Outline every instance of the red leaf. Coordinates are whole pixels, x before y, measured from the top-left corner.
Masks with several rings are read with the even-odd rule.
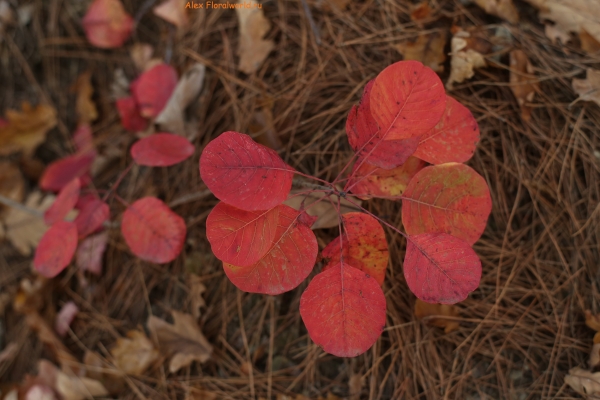
[[[354,357],[363,353],[371,347],[382,333],[385,323],[386,302],[382,289],[374,278],[355,268],[345,263],[336,265],[329,269],[317,275],[310,283],[300,300],[300,313],[312,340],[327,352],[339,357]]]
[[[449,163],[440,165],[426,167],[416,174],[409,184],[402,198],[402,220],[406,230],[409,235],[428,233],[444,232],[473,244],[480,238],[486,226],[488,217],[492,206],[490,194],[485,180],[471,168],[463,164]]]
[[[73,139],[75,146],[76,150],[83,153],[94,149],[93,139],[92,132],[90,125],[86,123],[79,125],[73,135]]]
[[[105,251],[108,239],[108,233],[106,231],[87,237],[80,242],[76,252],[76,265],[83,271],[88,271],[96,275],[101,275],[102,269],[102,258]]]
[[[120,116],[123,127],[129,131],[136,132],[142,131],[146,129],[148,122],[141,114],[137,104],[133,96],[118,99],[116,102],[116,106]]]
[[[284,162],[275,151],[256,143],[247,135],[231,131],[222,134],[207,145],[202,153],[200,160],[200,173],[204,182],[217,198],[240,209],[251,211],[256,210],[263,210],[275,207],[285,201],[291,188],[293,176],[293,169]]]
[[[79,178],[75,178],[61,189],[53,204],[44,212],[44,220],[47,225],[51,225],[64,219],[67,214],[73,209],[80,195],[80,182]]]
[[[79,239],[82,239],[101,229],[105,221],[109,220],[110,213],[109,206],[105,203],[98,199],[94,199],[82,207],[74,222],[77,227]]]
[[[65,221],[59,221],[51,226],[46,232],[40,241],[36,250],[33,262],[35,269],[43,276],[47,278],[53,278],[68,266],[75,252],[77,245],[77,229],[74,223]]]
[[[389,261],[389,255],[387,243],[384,230],[378,221],[368,214],[357,212],[352,212],[342,215],[344,226],[342,231],[343,245],[341,249],[339,236],[331,241],[322,251],[322,257],[330,260],[323,270],[325,270],[339,264],[342,256],[345,263],[349,264],[372,276],[381,286],[385,278],[386,269]]]
[[[438,123],[444,112],[446,99],[443,84],[434,71],[417,61],[401,61],[393,64],[384,69],[376,78],[371,93],[371,112],[381,131],[381,135],[386,141],[417,137],[426,133]]]
[[[479,139],[480,134],[478,125],[470,110],[451,97],[446,95],[446,108],[443,116],[436,126],[430,131],[421,137],[418,147],[413,155],[423,160],[432,164],[441,164],[451,162],[465,162],[471,158],[474,152]]]
[[[373,197],[393,197],[402,195],[408,184],[417,172],[425,167],[426,163],[415,157],[410,157],[403,165],[389,170],[376,167],[367,163],[356,163],[351,174],[352,178],[348,182],[352,192],[364,198]]]
[[[184,137],[178,135],[166,133],[158,133],[137,141],[131,148],[131,155],[137,164],[147,166],[170,166],[181,162],[190,157],[194,152],[194,146]]]
[[[318,251],[318,246],[316,238],[310,227],[304,224],[302,214],[290,207],[285,205],[277,206],[279,217],[273,244],[269,251],[257,262],[253,265],[241,267],[226,263],[223,264],[225,272],[234,285],[247,292],[275,295],[294,289],[309,275],[314,266]]]
[[[177,84],[178,77],[174,68],[166,64],[162,63],[151,68],[138,77],[130,86],[131,91],[140,110],[140,114],[144,117],[153,118],[159,115],[167,103]]]
[[[97,47],[104,48],[116,48],[121,46],[129,37],[133,28],[134,22],[130,15],[127,14],[120,0],[95,0],[90,6],[82,21],[86,36],[90,43]]]
[[[452,304],[465,300],[469,293],[478,287],[481,276],[481,263],[477,255],[466,241],[444,233],[428,233],[409,237],[404,264],[404,274],[409,288],[419,299],[431,303]]]
[[[121,229],[126,242],[134,254],[144,260],[160,264],[169,262],[175,259],[182,250],[186,234],[186,226],[184,220],[159,199],[152,197],[145,197],[137,201],[127,208],[122,218]]]
[[[265,211],[244,211],[220,201],[213,209],[206,220],[206,235],[216,257],[225,262],[240,266],[250,266],[262,258],[269,250],[273,244],[275,237],[280,208],[276,207]]]
[[[52,163],[47,167],[42,176],[39,183],[42,189],[52,191],[58,191],[75,178],[81,177],[89,172],[91,166],[96,156],[96,152],[94,151],[84,153],[80,153],[60,159]]]
[[[365,87],[359,106],[353,106],[348,116],[346,124],[346,130],[349,142],[351,146],[358,155],[359,159],[365,159],[369,163],[387,169],[391,169],[403,164],[411,154],[413,154],[418,144],[418,138],[413,138],[401,140],[387,140],[382,144],[383,137],[377,123],[371,113],[370,97],[371,90],[375,81],[371,80]]]

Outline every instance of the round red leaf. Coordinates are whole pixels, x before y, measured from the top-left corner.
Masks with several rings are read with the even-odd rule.
[[[88,173],[91,166],[96,156],[96,151],[90,151],[88,152],[75,154],[56,161],[50,164],[45,170],[39,182],[41,188],[45,190],[56,191],[60,190],[75,178],[80,177]]]
[[[102,48],[114,48],[119,47],[127,40],[131,33],[134,23],[133,18],[127,14],[120,0],[95,0],[90,6],[82,21],[82,24],[88,39],[93,45]]]
[[[47,278],[53,278],[68,266],[75,252],[77,245],[77,230],[74,223],[65,221],[59,221],[51,226],[46,232],[40,241],[36,250],[33,262],[35,269],[43,276]]]
[[[381,334],[385,325],[386,302],[382,289],[374,278],[363,272],[346,264],[338,264],[317,275],[309,284],[300,301],[300,313],[312,340],[330,354],[341,357],[354,357],[363,353],[373,345]]]
[[[47,225],[51,225],[58,221],[63,220],[68,213],[73,209],[78,200],[80,193],[80,178],[76,178],[62,188],[51,207],[48,208],[44,214],[44,220]]]
[[[110,210],[108,205],[100,200],[94,198],[84,203],[81,208],[74,222],[77,227],[79,238],[82,239],[97,231],[103,226],[104,222],[108,220],[110,216]]]
[[[147,128],[148,122],[141,114],[137,104],[133,96],[121,98],[116,101],[116,106],[121,119],[121,123],[126,130],[136,132],[142,131]]]
[[[404,264],[404,276],[411,291],[421,300],[431,303],[452,304],[462,301],[474,290],[478,287],[482,273],[480,260],[468,243],[456,237],[443,233],[428,233],[409,237]]]
[[[194,146],[184,137],[178,135],[166,133],[158,133],[139,140],[131,147],[131,155],[137,164],[147,166],[170,166],[181,162],[190,157],[194,152]]]
[[[167,64],[161,63],[151,68],[138,77],[130,86],[131,91],[139,108],[141,116],[148,118],[153,118],[159,115],[166,105],[176,86],[178,78],[175,69]]]
[[[244,210],[264,210],[275,207],[285,201],[291,188],[293,176],[293,169],[287,165],[274,150],[256,143],[247,135],[231,131],[222,134],[207,145],[203,151],[200,160],[200,172],[202,179],[215,196],[224,202]]]
[[[176,214],[162,201],[153,197],[145,197],[130,205],[124,213],[122,218],[121,229],[126,242],[134,254],[144,260],[160,264],[169,262],[175,259],[182,250],[186,234],[186,226],[183,218]]]

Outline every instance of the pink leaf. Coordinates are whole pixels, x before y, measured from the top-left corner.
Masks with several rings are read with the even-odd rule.
[[[162,201],[153,197],[145,197],[137,201],[127,208],[122,218],[121,229],[126,242],[134,254],[144,260],[160,264],[169,262],[175,259],[182,250],[186,234],[186,226],[183,218],[176,214]]]
[[[59,221],[50,227],[46,232],[40,241],[36,250],[33,262],[35,269],[43,276],[47,278],[53,278],[66,268],[71,261],[75,252],[77,245],[77,228],[73,222]]]
[[[116,102],[116,106],[120,116],[123,127],[129,131],[133,132],[137,132],[145,130],[149,122],[141,115],[137,104],[134,98],[131,96],[118,99]]]
[[[91,166],[96,156],[95,150],[90,152],[80,153],[60,159],[52,163],[47,167],[39,181],[40,187],[45,190],[54,191],[59,191],[75,178],[81,177],[89,172]]]
[[[72,181],[62,188],[51,207],[46,210],[44,214],[44,220],[47,225],[51,225],[58,221],[63,220],[68,213],[73,209],[79,197],[80,191],[80,182],[79,178],[74,178]]]
[[[73,139],[77,152],[84,153],[91,150],[94,150],[94,146],[92,132],[90,125],[85,123],[79,125],[73,135]]]
[[[131,155],[137,164],[147,166],[170,166],[181,162],[190,157],[194,152],[194,146],[184,137],[178,135],[166,133],[157,133],[148,137],[141,139],[134,144],[131,149]]]
[[[76,252],[76,265],[83,271],[88,271],[96,275],[101,275],[102,269],[102,259],[107,245],[108,237],[108,233],[106,231],[87,237],[80,242]]]
[[[200,160],[200,173],[203,180],[216,197],[225,202],[238,208],[249,211],[270,209],[282,203],[287,197],[292,185],[293,169],[284,162],[275,151],[256,143],[247,135],[231,131],[222,134],[207,145],[202,153]]]
[[[94,199],[84,204],[74,222],[77,227],[79,239],[82,239],[102,228],[104,222],[108,220],[110,216],[110,210],[107,204],[98,199]]]
[[[55,324],[55,330],[59,336],[64,337],[69,330],[71,324],[75,317],[79,311],[78,307],[73,301],[69,301],[63,306],[59,312],[56,317]]]
[[[121,46],[129,37],[133,28],[134,22],[130,15],[127,14],[120,0],[95,0],[90,6],[82,21],[83,28],[90,43],[97,47],[104,48],[116,48]]]
[[[140,114],[144,117],[149,118],[153,118],[159,115],[167,103],[177,84],[178,79],[176,70],[167,64],[161,63],[151,68],[138,77],[130,86],[131,91],[140,110]]]
[[[478,287],[481,276],[481,263],[477,255],[466,241],[444,233],[427,233],[409,237],[404,264],[404,275],[410,289],[419,299],[431,303],[452,304],[465,300],[469,293]]]

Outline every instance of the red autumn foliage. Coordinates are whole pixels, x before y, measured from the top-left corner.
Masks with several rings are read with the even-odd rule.
[[[116,101],[116,106],[120,116],[123,127],[129,131],[136,132],[145,130],[148,124],[148,122],[141,114],[138,106],[133,96],[121,98]]]
[[[77,229],[74,223],[65,221],[59,221],[50,227],[41,240],[36,250],[33,263],[36,270],[42,275],[47,278],[51,278],[57,275],[68,266],[75,252],[77,245]]]
[[[64,219],[67,214],[74,208],[79,198],[81,184],[79,178],[75,178],[71,182],[64,186],[56,198],[53,204],[48,208],[44,214],[44,220],[47,225],[51,225]]]
[[[177,164],[188,158],[194,153],[195,149],[193,145],[185,138],[174,134],[164,133],[157,133],[146,138],[137,141],[131,148],[131,155],[137,164],[147,166],[169,166]]]
[[[104,48],[116,48],[121,46],[129,37],[133,28],[134,22],[131,16],[127,14],[120,0],[95,0],[89,7],[87,12],[82,21],[83,28],[90,43],[97,47]]]
[[[159,115],[167,103],[177,84],[178,79],[176,69],[166,64],[162,63],[154,66],[140,75],[136,80],[131,83],[130,88],[131,91],[142,117],[153,118]]]

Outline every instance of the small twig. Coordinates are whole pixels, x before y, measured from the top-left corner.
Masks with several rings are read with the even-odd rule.
[[[317,45],[321,45],[321,41],[320,34],[319,30],[314,20],[311,12],[306,0],[302,0],[302,4],[306,15],[312,30],[314,34]]]
[[[15,208],[32,215],[41,218],[43,217],[44,213],[38,210],[29,207],[24,205],[4,196],[0,195],[0,203],[9,207]]]

